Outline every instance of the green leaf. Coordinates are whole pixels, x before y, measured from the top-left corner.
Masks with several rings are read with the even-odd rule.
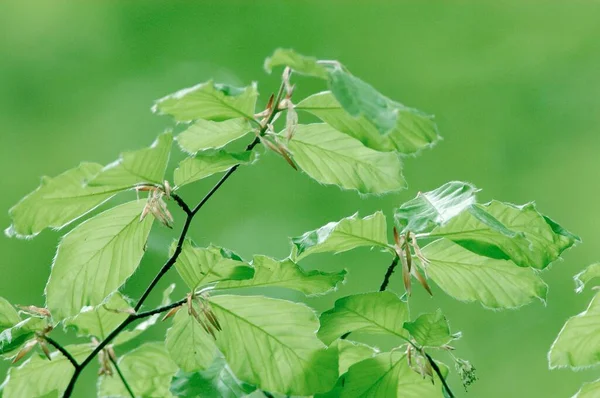
[[[146,343],[131,351],[123,356],[118,360],[118,364],[125,378],[136,396],[145,397],[173,397],[169,390],[171,379],[178,370],[176,364],[172,362],[167,352],[162,343]],[[128,393],[119,377],[111,377],[101,376],[98,385],[98,397],[129,397]]]
[[[41,356],[33,356],[20,366],[9,369],[6,384],[4,385],[3,398],[43,397],[61,396],[66,388],[75,369],[68,359],[57,351],[50,353],[51,361]],[[79,345],[71,345],[64,347],[80,364],[92,351],[92,347],[86,343]]]
[[[292,238],[291,241],[294,247],[294,255],[297,260],[301,259],[311,254],[325,252],[331,252],[338,253],[365,246],[374,247],[388,248],[386,219],[384,214],[380,211],[363,218],[358,218],[358,213],[337,222],[331,222],[316,230],[310,231],[305,233],[301,236]]]
[[[397,121],[394,127],[386,134],[382,135],[375,125],[368,121],[364,116],[354,117],[343,108],[330,91],[326,91],[309,96],[296,105],[296,109],[305,111],[314,115],[337,130],[353,137],[360,141],[367,147],[380,151],[395,151],[405,154],[414,154],[423,149],[431,147],[442,138],[438,134],[437,127],[432,117],[414,109],[393,102],[397,110]]]
[[[47,305],[57,321],[78,314],[84,306],[98,306],[107,297],[118,289],[136,269],[145,251],[145,245],[152,225],[153,217],[147,217],[142,221],[138,220],[146,201],[132,201],[106,211],[86,221],[65,235],[59,245],[53,264],[46,290]]]
[[[112,190],[105,187],[91,187],[85,186],[85,182],[97,175],[102,169],[101,164],[89,163],[82,163],[76,168],[69,170],[54,178],[44,177],[40,186],[10,209],[9,213],[14,223],[5,231],[8,236],[12,237],[31,238],[46,228],[60,229],[92,210],[116,194],[119,190]]]
[[[49,323],[44,318],[32,317],[19,322],[13,326],[4,330],[0,334],[0,354],[9,354],[21,347],[27,340],[34,337],[36,331],[43,331]]]
[[[174,182],[177,188],[190,183],[210,176],[217,173],[226,171],[239,164],[248,164],[252,162],[254,157],[254,153],[249,151],[238,153],[231,153],[221,150],[221,151],[210,153],[201,153],[193,157],[187,158],[180,163],[178,168],[174,172]]]
[[[364,146],[357,140],[332,128],[326,124],[298,125],[292,140],[287,143],[295,161],[301,169],[318,182],[325,184],[334,184],[344,189],[353,189],[364,194],[380,194],[405,189],[406,185],[402,172],[402,163],[400,158],[397,154],[379,152]]]
[[[470,184],[458,181],[453,181],[445,184],[434,190],[428,192],[420,193],[413,199],[402,204],[399,208],[395,209],[394,214],[395,221],[403,232],[409,231],[415,233],[421,232],[446,223],[454,217],[458,215],[465,209],[475,202],[475,195],[479,190]]]
[[[255,83],[245,88],[239,88],[222,84],[214,84],[211,80],[189,88],[183,89],[156,101],[153,109],[155,113],[171,115],[178,122],[187,122],[199,119],[214,120],[224,120],[242,117],[248,119],[253,119],[258,92]]]
[[[495,201],[483,205],[474,205],[446,224],[432,231],[431,236],[436,237],[444,237],[457,242],[470,249],[478,251],[477,247],[484,245],[484,251],[488,251],[490,246],[499,250],[508,258],[512,260],[519,266],[542,269],[559,258],[562,252],[580,240],[571,234],[561,233],[555,233],[556,223],[549,224],[547,219],[538,212],[533,203],[529,203],[521,206]],[[566,231],[561,227],[558,231]]]
[[[479,301],[484,307],[496,309],[521,307],[538,297],[544,303],[547,291],[547,286],[539,277],[533,269],[520,267],[510,261],[485,257],[472,252],[453,242],[445,239],[440,239],[428,245],[422,249],[423,254],[429,261],[426,270],[427,275],[443,290],[452,297],[462,301]]]
[[[189,398],[236,398],[244,396],[251,393],[257,388],[237,379],[223,358],[217,357],[210,367],[204,371],[191,373],[186,373],[180,372],[174,377],[171,388],[171,392],[178,397]]]
[[[350,367],[351,366],[366,359],[374,357],[379,351],[375,348],[365,344],[344,339],[345,340],[339,339],[334,342],[331,347],[337,348],[339,357],[339,374],[342,375],[347,372]]]
[[[17,312],[12,304],[2,297],[0,297],[0,331],[11,327],[21,322],[21,319]]]
[[[172,327],[168,329],[165,342],[166,347],[173,361],[183,370],[187,372],[202,370],[208,368],[214,360],[217,353],[217,349],[214,342],[213,337],[209,335],[193,316],[188,313],[188,309],[182,307],[174,317]],[[201,310],[198,307],[197,303],[193,303],[196,312],[200,314]]]
[[[550,368],[570,367],[574,369],[580,369],[595,365],[600,364],[600,293],[597,293],[593,298],[585,311],[568,319],[551,347],[548,358],[549,358]]]
[[[434,384],[430,379],[421,377],[416,371],[410,368],[406,356],[398,352],[384,353],[362,361],[350,367],[346,376],[341,398],[365,398],[369,397],[378,398],[393,398],[397,397],[410,398],[443,398],[442,389],[439,380]]]
[[[319,64],[317,58],[302,55],[297,53],[291,49],[286,49],[278,48],[272,55],[265,60],[264,65],[265,70],[269,73],[271,73],[273,67],[282,66],[288,66],[295,72],[305,75],[326,79],[329,77],[325,66]]]
[[[239,379],[273,393],[304,396],[329,391],[335,383],[338,377],[336,352],[325,347],[317,338],[315,333],[318,328],[318,321],[313,311],[303,304],[259,296],[237,296],[224,295],[212,297],[211,302],[215,314],[223,329],[217,336],[217,345],[224,355],[230,367]]]
[[[321,314],[320,320],[321,326],[318,332],[318,336],[327,346],[344,334],[357,331],[364,333],[394,335],[404,339],[409,335],[403,327],[404,322],[409,321],[409,311],[406,302],[392,292],[372,292],[344,297],[336,301],[334,308]]]
[[[220,148],[235,140],[244,136],[252,130],[248,120],[241,118],[218,122],[201,119],[198,120],[184,131],[177,136],[177,141],[182,150],[188,153],[193,154],[203,150]]]
[[[176,269],[181,277],[191,290],[214,282],[228,280],[238,280],[251,279],[254,275],[254,269],[246,263],[236,254],[226,249],[220,248],[212,245],[207,248],[200,248],[195,246],[190,239],[186,239],[183,244],[182,251],[175,264]],[[175,251],[176,241],[171,247],[171,253]]]
[[[576,284],[576,292],[581,293],[584,289],[585,285],[592,280],[596,278],[600,277],[600,263],[595,263],[590,265],[584,270],[576,275],[575,275],[574,279]]]
[[[116,292],[111,295],[100,305],[96,307],[89,306],[83,308],[81,312],[76,316],[65,321],[65,326],[74,328],[77,332],[78,336],[93,336],[101,341],[113,330],[129,316],[128,311],[132,311],[132,306],[126,297],[119,292]]]
[[[600,394],[600,380],[596,380],[596,381],[588,383],[584,383],[580,390],[578,391],[576,395],[571,398],[597,398]]]
[[[127,189],[140,184],[155,184],[162,185],[170,154],[173,139],[171,133],[164,133],[157,138],[150,147],[139,150],[122,153],[119,159],[103,168],[99,175],[89,181],[88,185],[93,186],[106,186],[115,189]]]
[[[441,347],[460,337],[460,334],[451,334],[449,324],[446,318],[439,308],[435,313],[431,313],[421,314],[415,321],[404,323],[404,328],[409,332],[411,336],[420,346],[429,347]]]
[[[255,271],[253,279],[234,281],[228,281],[219,283],[217,289],[226,289],[252,287],[281,287],[299,291],[307,295],[312,295],[323,294],[335,289],[338,283],[343,283],[346,274],[345,270],[335,273],[328,273],[315,270],[310,271],[306,271],[289,259],[279,261],[269,257],[260,255],[255,255],[252,264]]]

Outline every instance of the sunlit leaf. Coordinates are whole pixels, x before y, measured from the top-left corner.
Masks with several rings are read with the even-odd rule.
[[[409,332],[411,336],[420,346],[433,347],[441,347],[460,337],[460,334],[451,334],[449,324],[446,318],[439,309],[434,313],[421,314],[415,321],[405,323],[404,328]]]
[[[248,151],[239,153],[231,153],[221,150],[221,151],[210,153],[200,153],[193,157],[187,158],[180,163],[178,168],[174,172],[174,183],[179,187],[210,176],[217,173],[226,171],[238,164],[247,164],[251,162],[253,157],[253,152]]]
[[[597,293],[593,298],[588,307],[585,311],[568,319],[551,347],[548,358],[549,358],[550,368],[569,367],[576,369],[580,369],[595,365],[600,364],[600,293]]]
[[[119,191],[105,187],[91,187],[85,186],[85,182],[99,173],[102,169],[101,165],[93,163],[82,163],[76,168],[69,170],[54,178],[43,177],[41,186],[24,198],[9,211],[13,224],[6,231],[7,236],[26,237],[33,237],[46,228],[60,229],[100,205]]]
[[[96,307],[89,306],[83,308],[81,312],[76,316],[65,321],[65,326],[74,328],[79,336],[93,336],[101,341],[113,330],[126,319],[132,309],[131,305],[127,298],[118,291],[106,299],[105,302]]]
[[[382,134],[375,125],[368,121],[364,116],[356,117],[352,116],[343,108],[330,91],[326,91],[309,96],[296,105],[296,109],[305,111],[314,115],[337,130],[353,137],[360,141],[367,147],[380,151],[395,151],[405,154],[412,154],[434,145],[440,139],[435,122],[432,117],[414,109],[392,102],[397,107],[397,120],[395,126],[386,134]]]
[[[547,286],[533,269],[520,267],[511,261],[486,257],[470,251],[451,241],[444,239],[440,239],[426,246],[422,251],[429,262],[426,268],[428,276],[443,290],[452,297],[462,301],[478,301],[485,307],[497,309],[506,308],[515,308],[529,303],[536,298],[545,303]]]
[[[22,346],[25,342],[33,337],[37,331],[41,331],[46,327],[48,323],[45,319],[36,317],[31,317],[17,323],[15,325],[4,330],[0,334],[0,354],[8,354],[13,352]]]
[[[600,394],[600,380],[592,382],[583,384],[580,390],[571,398],[597,398]]]
[[[339,374],[342,375],[347,372],[350,366],[354,365],[356,363],[375,356],[379,351],[375,348],[365,344],[344,339],[339,339],[330,346],[337,348],[339,357]]]
[[[122,372],[124,377],[128,382],[136,397],[173,397],[169,390],[171,379],[178,370],[176,365],[172,361],[162,343],[147,343],[131,351],[123,356],[118,360],[118,364]],[[98,397],[130,397],[120,378],[115,376],[111,377],[101,376],[98,385]]]
[[[22,321],[16,310],[11,303],[2,297],[0,297],[0,331],[11,327]]]
[[[323,294],[335,289],[338,284],[343,282],[346,274],[345,269],[339,272],[333,273],[322,272],[317,270],[306,271],[289,259],[279,261],[266,256],[256,255],[253,260],[252,265],[255,271],[254,277],[248,280],[230,281],[222,282],[218,284],[218,289],[224,289],[250,287],[281,287],[299,291],[307,295]]]
[[[379,152],[366,147],[359,141],[334,129],[326,124],[298,125],[293,138],[288,144],[294,160],[301,169],[318,182],[325,184],[334,184],[344,189],[352,189],[364,194],[380,194],[404,189],[406,185],[402,172],[402,163],[400,158],[396,153]]]
[[[582,292],[586,284],[592,280],[596,278],[600,277],[600,263],[595,263],[590,265],[585,269],[581,272],[577,274],[574,278],[576,285],[576,292]]]
[[[375,292],[352,295],[336,300],[334,308],[321,314],[320,320],[321,326],[318,332],[318,337],[327,345],[331,344],[334,340],[347,333],[358,331],[362,333],[381,334],[387,334],[407,338],[409,333],[403,328],[403,323],[409,320],[409,311],[406,302],[392,292]]]
[[[394,217],[396,222],[400,227],[403,232],[409,231],[416,233],[431,229],[436,226],[445,224],[451,219],[459,214],[466,208],[475,202],[475,195],[479,190],[470,184],[458,181],[453,181],[447,183],[432,191],[419,193],[415,198],[406,202],[394,211]]]
[[[56,321],[78,314],[84,306],[98,306],[107,297],[119,288],[136,269],[144,253],[146,241],[152,225],[153,217],[147,217],[140,223],[140,215],[146,201],[132,201],[108,210],[86,221],[65,235],[58,247],[46,289],[47,304]]]
[[[68,384],[74,372],[74,368],[68,359],[57,351],[51,353],[51,360],[41,356],[33,356],[20,366],[9,369],[6,385],[4,387],[3,398],[45,397],[56,396],[61,396]],[[83,361],[88,354],[92,352],[93,347],[87,344],[65,346],[66,350],[79,362]]]
[[[324,79],[328,78],[327,69],[322,65],[318,64],[316,58],[302,55],[297,53],[291,49],[286,49],[278,48],[272,55],[265,60],[264,65],[265,70],[270,73],[273,67],[282,66],[288,66],[295,72],[305,75],[312,76]]]
[[[295,249],[293,253],[297,259],[301,259],[311,254],[325,252],[341,253],[361,246],[387,248],[387,228],[385,215],[381,212],[377,212],[369,216],[360,219],[357,214],[352,215],[337,222],[331,222],[316,230],[307,232],[300,236],[291,239],[293,245]]]
[[[222,331],[218,333],[216,342],[234,373],[239,379],[270,392],[291,395],[310,395],[331,390],[338,377],[336,350],[326,350],[325,346],[317,338],[315,334],[319,324],[316,316],[310,308],[302,304],[259,296],[235,296],[223,295],[212,297],[211,302],[215,314],[222,326]]]
[[[177,141],[180,147],[186,152],[192,154],[209,149],[218,149],[237,139],[242,137],[251,131],[251,127],[248,120],[241,118],[218,122],[201,119],[198,120],[184,131],[177,136]]]
[[[187,122],[199,119],[214,120],[224,120],[243,117],[251,120],[254,114],[256,101],[258,94],[255,83],[245,88],[239,88],[221,84],[217,84],[209,81],[189,88],[183,89],[158,100],[152,110],[157,113],[171,115],[177,122]]]
[[[228,280],[238,280],[251,279],[254,275],[254,269],[246,263],[236,254],[226,249],[220,248],[212,245],[207,248],[196,247],[190,239],[186,239],[183,244],[182,251],[177,260],[175,266],[179,274],[190,289],[195,289],[201,286],[214,282]],[[170,247],[173,254],[176,242]]]

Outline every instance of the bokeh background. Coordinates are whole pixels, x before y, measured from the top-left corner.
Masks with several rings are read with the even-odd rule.
[[[1,1],[0,6],[0,166],[1,173],[0,224],[9,226],[8,208],[37,186],[42,175],[54,176],[84,160],[109,163],[123,150],[145,147],[172,122],[167,118],[150,114],[153,99],[210,78],[240,86],[258,80],[263,101],[277,85],[278,77],[264,74],[262,60],[280,45],[322,58],[341,60],[348,68],[392,98],[436,115],[444,139],[438,146],[404,162],[409,189],[398,194],[366,198],[331,187],[320,186],[269,153],[256,165],[239,171],[205,207],[193,225],[191,235],[198,244],[216,243],[248,257],[255,253],[284,257],[289,253],[288,238],[359,211],[363,216],[381,208],[390,217],[392,208],[423,190],[430,190],[449,180],[467,180],[482,188],[480,200],[495,198],[521,204],[535,199],[540,209],[583,237],[584,243],[564,255],[544,276],[550,287],[547,307],[538,302],[515,311],[491,312],[476,304],[454,302],[437,289],[432,300],[421,293],[414,295],[412,312],[442,308],[455,329],[464,332],[456,353],[474,362],[480,378],[465,395],[456,377],[451,380],[457,394],[475,397],[570,397],[582,382],[600,377],[598,369],[581,372],[547,370],[546,352],[566,318],[583,310],[592,293],[574,294],[572,276],[600,256],[599,158],[600,148],[600,5],[593,1],[535,2],[427,1],[400,2],[282,1],[121,1],[51,2]],[[0,237],[0,294],[15,303],[43,305],[43,290],[60,233],[46,231],[30,242]],[[344,294],[377,289],[388,262],[387,256],[361,249],[350,254],[311,256],[303,266],[328,270],[349,269],[348,282],[334,294],[307,301],[322,311]],[[166,248],[177,232],[155,226],[148,254],[125,290],[136,298],[166,257]],[[183,198],[195,203],[215,180],[208,180],[181,191]],[[93,395],[95,369],[90,368],[78,384],[77,397]],[[324,88],[317,81],[298,79],[297,99]],[[164,324],[145,335],[145,339],[160,339],[164,334]],[[273,290],[274,295],[300,300],[299,295]],[[391,340],[369,339],[382,348],[390,348]],[[401,293],[399,275],[395,275],[391,287]],[[172,272],[161,286],[178,279]]]

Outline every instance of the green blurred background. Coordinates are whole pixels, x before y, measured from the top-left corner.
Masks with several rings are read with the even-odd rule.
[[[354,72],[394,99],[436,115],[443,141],[435,148],[405,161],[405,172],[410,188],[400,194],[363,198],[354,193],[316,184],[269,153],[256,165],[239,171],[198,215],[190,234],[200,244],[216,243],[248,257],[255,253],[284,257],[289,252],[288,238],[359,211],[363,216],[382,208],[389,217],[392,208],[421,190],[430,190],[452,179],[467,180],[483,189],[480,200],[495,198],[521,204],[535,199],[540,209],[583,237],[584,244],[570,251],[543,276],[550,286],[547,307],[538,302],[515,311],[491,312],[476,304],[454,302],[437,289],[432,300],[419,292],[413,297],[413,313],[442,307],[454,329],[464,331],[456,353],[474,362],[480,379],[467,393],[473,397],[565,397],[573,395],[582,381],[596,379],[599,372],[547,371],[546,352],[567,317],[583,310],[592,293],[574,294],[572,276],[588,264],[600,258],[599,166],[600,140],[600,5],[589,1],[542,2],[420,1],[409,2],[175,1],[40,2],[4,1],[0,3],[0,123],[2,187],[0,224],[9,226],[8,208],[37,186],[41,175],[54,176],[84,160],[106,163],[115,159],[120,151],[147,146],[171,121],[148,111],[154,99],[210,78],[240,86],[257,79],[263,98],[276,88],[278,77],[263,73],[263,59],[277,47],[289,47],[321,58],[341,60]],[[1,265],[0,294],[15,303],[43,305],[43,291],[59,234],[49,231],[29,242],[0,238]],[[309,302],[322,311],[344,294],[377,289],[389,259],[380,253],[359,250],[350,254],[313,256],[302,265],[330,270],[349,269],[348,282],[337,293]],[[146,258],[126,289],[135,298],[166,258],[166,247],[177,232],[155,227]],[[75,391],[81,397],[93,395],[95,369],[89,369]],[[296,99],[323,88],[318,82],[299,78]],[[214,180],[181,191],[190,203],[198,200]],[[158,340],[164,333],[164,325],[145,336]],[[402,292],[400,276],[394,275],[392,290]],[[390,340],[369,339],[382,348],[390,348]],[[464,395],[457,379],[451,379],[458,396]],[[302,299],[291,293],[276,291],[277,296]],[[163,286],[178,276],[170,274]]]

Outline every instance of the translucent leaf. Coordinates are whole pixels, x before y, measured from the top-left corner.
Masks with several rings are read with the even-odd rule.
[[[312,76],[324,79],[328,78],[327,69],[318,63],[316,58],[302,55],[297,53],[291,49],[286,49],[278,48],[272,55],[265,60],[264,67],[267,72],[270,73],[273,67],[282,66],[288,66],[296,72],[305,75]]]
[[[291,241],[294,247],[294,254],[296,259],[301,259],[311,254],[323,252],[330,252],[339,253],[363,246],[387,248],[388,247],[385,215],[380,211],[363,218],[359,218],[357,213],[349,217],[343,219],[337,222],[331,222],[316,230],[310,231],[305,233],[301,236],[292,238]]]
[[[356,363],[375,356],[379,351],[375,348],[365,344],[344,339],[345,340],[339,339],[333,343],[331,347],[337,348],[339,357],[339,374],[342,375],[348,371],[349,367]]]
[[[579,369],[600,364],[600,293],[597,293],[593,298],[588,307],[585,311],[568,319],[551,348],[549,354],[549,358],[550,368],[569,367]]]
[[[235,140],[241,138],[252,130],[248,120],[241,118],[218,122],[201,119],[198,120],[184,131],[177,136],[177,141],[182,150],[188,153],[193,154],[203,150],[220,148]]]
[[[439,308],[435,313],[431,313],[421,314],[414,322],[406,322],[403,327],[409,332],[411,336],[420,346],[429,347],[441,347],[460,337],[460,334],[451,334],[449,324],[446,318]]]
[[[183,89],[156,101],[152,111],[157,113],[171,115],[177,122],[187,122],[199,119],[214,120],[224,120],[242,117],[248,119],[252,119],[255,111],[255,105],[258,94],[255,83],[245,88],[239,88],[221,84],[214,84],[211,80],[189,88]]]
[[[35,332],[44,330],[48,324],[44,318],[32,317],[19,322],[13,326],[4,330],[0,334],[0,354],[9,354],[21,347],[25,342],[35,336]]]
[[[244,396],[256,390],[256,387],[243,382],[237,379],[223,358],[217,357],[210,367],[204,371],[191,373],[186,373],[180,372],[174,377],[171,388],[171,392],[178,397],[189,398],[195,398],[199,397],[206,398],[236,398]]]
[[[364,194],[379,194],[405,189],[406,185],[402,172],[402,163],[398,154],[379,152],[366,147],[357,140],[332,128],[326,124],[298,125],[293,139],[287,144],[297,165],[312,178],[323,184],[334,184],[344,189],[353,189]]]
[[[596,278],[600,277],[600,263],[595,263],[590,265],[584,270],[576,275],[575,275],[574,279],[576,284],[576,292],[578,293],[582,292],[586,284],[592,280]]]
[[[201,153],[193,157],[187,158],[180,163],[178,168],[174,172],[174,184],[179,187],[210,176],[217,173],[226,171],[238,164],[247,164],[251,162],[253,158],[253,152],[248,151],[239,153],[231,153],[221,150],[221,151],[210,153]]]
[[[338,377],[336,352],[325,347],[317,338],[315,333],[318,328],[318,321],[313,311],[303,304],[259,296],[235,296],[224,295],[212,297],[211,302],[215,314],[224,329],[217,334],[217,345],[224,355],[230,367],[239,379],[254,385],[269,392],[302,396],[329,391],[335,383]]]
[[[326,91],[309,96],[296,105],[296,109],[305,111],[314,115],[337,130],[353,137],[360,141],[367,147],[380,151],[395,151],[405,154],[413,154],[432,146],[441,139],[438,133],[437,127],[432,117],[414,109],[392,102],[397,107],[397,121],[395,125],[387,134],[383,134],[370,122],[364,116],[356,117],[352,116],[343,108],[330,91]]]
[[[136,269],[144,253],[146,243],[152,224],[153,217],[147,217],[140,223],[140,215],[146,201],[132,201],[106,211],[86,221],[65,235],[59,245],[53,264],[46,290],[47,304],[56,321],[76,315],[86,306],[95,306],[103,302],[105,298],[118,289]]]
[[[335,273],[328,273],[315,270],[311,271],[306,271],[289,259],[279,261],[266,256],[256,255],[252,262],[255,272],[253,279],[234,281],[229,281],[218,283],[218,289],[225,289],[251,287],[281,287],[299,291],[307,295],[323,294],[335,289],[338,284],[343,282],[346,274],[345,270]]]
[[[65,326],[74,328],[79,336],[93,336],[101,341],[113,330],[127,318],[132,307],[129,301],[120,292],[116,292],[106,299],[104,303],[96,307],[89,306],[83,308],[81,312],[76,316],[65,321]]]
[[[122,372],[124,377],[128,382],[136,397],[163,397],[165,398],[174,396],[169,391],[171,379],[178,370],[176,364],[172,362],[167,352],[162,343],[146,343],[131,351],[123,356],[118,360],[118,364]],[[115,376],[111,377],[101,376],[98,385],[98,397],[129,397],[128,393],[119,377]]]
[[[600,394],[600,380],[592,382],[583,384],[581,388],[573,398],[597,398]]]
[[[9,369],[6,385],[4,385],[3,398],[43,397],[61,396],[66,388],[74,372],[74,368],[70,361],[57,351],[50,353],[51,360],[41,356],[33,356],[19,367],[14,367]],[[65,348],[78,362],[82,362],[92,350],[91,346],[87,344],[65,346]]]
[[[22,321],[14,307],[4,298],[0,297],[0,331],[11,327]]]
[[[379,398],[385,397],[422,398],[443,398],[441,383],[438,380],[435,384],[428,378],[424,378],[409,366],[406,356],[398,352],[392,353],[384,353],[357,363],[349,368],[341,394],[342,398],[364,398],[368,397]]]
[[[254,275],[254,269],[246,263],[236,254],[226,249],[220,248],[212,245],[207,248],[200,248],[195,246],[190,239],[186,239],[183,244],[182,251],[177,260],[175,266],[179,274],[190,289],[195,289],[213,282],[228,280],[238,280],[251,279]],[[171,254],[175,249],[176,241],[171,247]]]
[[[510,259],[520,266],[542,269],[559,258],[562,252],[576,243],[580,239],[573,235],[555,232],[555,223],[549,224],[548,219],[540,214],[532,203],[520,206],[496,201],[483,205],[474,205],[446,224],[433,230],[430,236],[440,236],[455,241],[468,248],[475,251],[487,251],[492,247],[504,254],[504,258]],[[561,227],[560,231],[566,231]]]
[[[169,159],[173,139],[171,133],[166,133],[160,135],[150,147],[139,150],[122,153],[118,160],[104,167],[100,174],[91,180],[87,185],[94,186],[106,186],[115,189],[127,189],[139,184],[162,184]]]
[[[453,181],[445,184],[434,190],[428,192],[420,193],[413,199],[404,203],[394,211],[394,217],[396,222],[400,227],[403,232],[409,231],[416,233],[431,229],[436,226],[444,224],[475,202],[475,195],[479,190],[470,184],[458,181]]]
[[[408,338],[408,333],[403,327],[404,322],[409,321],[409,311],[406,302],[392,292],[373,292],[344,297],[336,301],[334,308],[321,314],[320,319],[321,326],[318,332],[318,337],[327,345],[346,333],[358,331],[362,333],[395,335],[404,338]]]
[[[428,245],[421,250],[430,263],[426,267],[428,277],[435,281],[437,285],[449,295],[461,301],[479,301],[484,307],[496,309],[509,308],[515,308],[530,303],[533,299],[537,298],[544,302],[547,292],[547,286],[539,277],[533,269],[520,267],[510,261],[485,257],[472,252],[453,242],[445,239],[440,239]]]
[[[215,358],[218,351],[216,347],[212,336],[209,335],[193,316],[188,313],[188,309],[184,306],[177,313],[174,317],[172,327],[167,331],[165,343],[167,349],[173,361],[183,370],[187,372],[203,370],[209,367]],[[193,305],[197,313],[202,313],[195,302]]]
[[[85,186],[85,182],[93,177],[101,171],[102,166],[94,163],[82,163],[76,168],[69,170],[54,178],[44,177],[40,186],[8,211],[14,223],[6,231],[7,236],[26,237],[33,237],[46,228],[60,229],[92,210],[116,194],[119,191],[104,187],[91,187]]]

